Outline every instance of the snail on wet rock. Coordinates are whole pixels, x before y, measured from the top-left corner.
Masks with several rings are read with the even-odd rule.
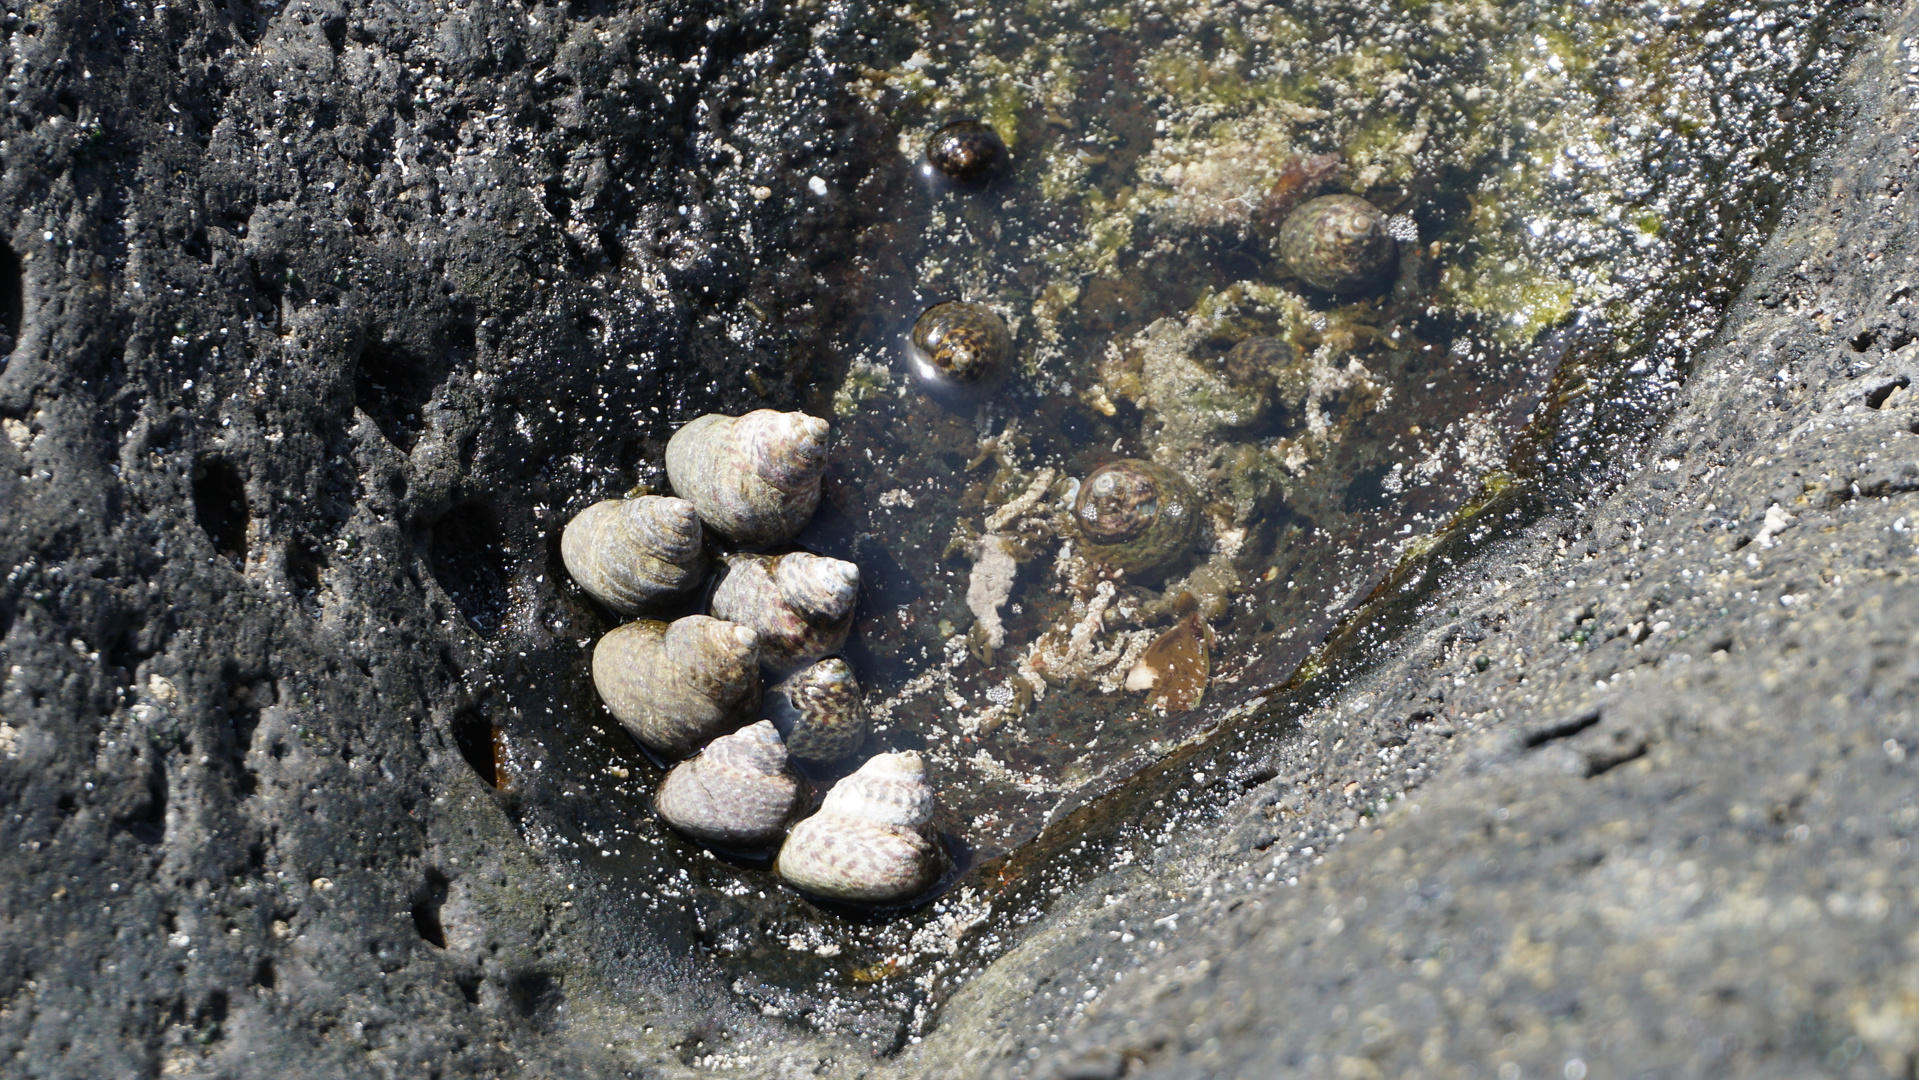
[[[1282,225],[1277,240],[1277,251],[1289,271],[1309,286],[1335,293],[1360,292],[1381,284],[1395,263],[1397,249],[1384,214],[1366,200],[1352,195],[1329,195],[1309,200],[1291,213]]]
[[[736,554],[725,557],[723,573],[708,601],[711,615],[750,627],[758,633],[760,662],[770,671],[783,674],[840,650],[850,630],[859,588],[859,569],[854,563],[804,552],[777,555]]]
[[[818,505],[830,426],[826,420],[796,412],[756,410],[737,417],[709,413],[688,423],[671,436],[665,451],[666,472],[676,494],[691,503],[700,518],[712,529],[738,544],[757,546],[788,542],[805,527]]]
[[[568,523],[561,536],[561,555],[566,568],[577,583],[598,600],[622,614],[634,614],[697,585],[706,571],[702,526],[692,504],[677,498],[647,495],[636,498],[605,500],[585,508]]]
[[[867,722],[860,688],[849,664],[837,657],[828,657],[805,668],[766,690],[763,712],[777,728],[791,756],[805,763],[826,764],[848,757],[859,749],[867,734]]]
[[[926,156],[929,163],[947,177],[964,182],[986,179],[1007,156],[1004,143],[993,129],[975,119],[961,118],[939,128],[930,136],[926,145]]]
[[[772,723],[763,719],[713,741],[696,756],[678,764],[666,774],[655,795],[655,809],[668,824],[698,841],[727,847],[748,848],[767,847],[777,842],[799,809],[807,788],[790,763],[787,749]]]
[[[1192,488],[1174,472],[1150,461],[1123,458],[1098,468],[1081,483],[1073,508],[1073,518],[1088,557],[1107,564],[1135,578],[1150,577],[1175,567],[1192,553],[1198,533],[1200,508]]]
[[[759,636],[753,629],[720,619],[695,614],[670,623],[641,619],[618,627],[599,640],[592,655],[592,679],[604,703],[638,741],[662,756],[680,758],[754,719],[761,700]]]
[[[985,396],[1004,381],[1011,369],[1014,349],[1012,335],[1004,320],[995,312],[982,304],[965,301],[946,301],[930,307],[919,317],[911,331],[908,353],[915,375],[928,389],[963,397]]]
[[[802,891],[827,899],[861,903],[891,903],[911,899],[935,883],[945,868],[944,853],[937,841],[926,834],[935,798],[918,752],[878,754],[837,784],[826,796],[818,812],[794,826],[779,854],[774,870],[783,880]]]

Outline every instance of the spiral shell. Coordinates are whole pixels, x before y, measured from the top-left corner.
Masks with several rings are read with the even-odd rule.
[[[986,306],[966,301],[946,301],[925,310],[912,328],[908,355],[917,378],[930,389],[968,396],[984,396],[1003,382],[1011,368],[1014,349],[1012,336],[1003,318]]]
[[[702,527],[692,504],[677,498],[647,495],[631,499],[606,500],[587,507],[568,523],[561,536],[561,555],[568,572],[581,587],[610,608],[629,616],[698,584],[705,571]]]
[[[643,619],[624,624],[602,637],[591,656],[593,681],[607,707],[639,742],[663,756],[681,758],[753,719],[761,700],[758,635],[751,628],[697,614],[668,623]]]
[[[764,847],[776,843],[800,807],[805,785],[789,763],[788,751],[771,722],[762,720],[713,741],[699,755],[678,764],[665,775],[655,795],[655,809],[668,824],[699,841],[722,846],[745,848]]]
[[[829,657],[799,671],[767,691],[762,712],[774,723],[792,756],[805,763],[829,763],[849,756],[858,750],[867,735],[867,720],[859,686],[848,663],[838,657]]]
[[[839,650],[850,632],[859,586],[859,568],[853,563],[803,552],[794,552],[776,556],[737,554],[725,557],[725,569],[708,603],[711,615],[753,628],[758,633],[760,662],[770,671],[783,675]]]
[[[930,136],[926,145],[926,155],[929,163],[947,177],[964,182],[984,179],[1007,157],[1004,143],[991,128],[974,119],[962,118],[944,125]]]
[[[1330,195],[1312,199],[1293,211],[1280,228],[1277,249],[1290,272],[1310,286],[1335,293],[1362,291],[1379,284],[1394,264],[1397,249],[1384,214],[1366,200],[1350,195]]]
[[[1199,524],[1199,506],[1191,487],[1175,473],[1153,462],[1137,459],[1122,459],[1098,468],[1082,482],[1072,512],[1088,556],[1137,577],[1147,577],[1173,568],[1192,553]]]
[[[676,494],[690,502],[707,526],[739,544],[764,545],[789,541],[805,527],[818,505],[830,426],[825,420],[801,413],[756,410],[739,417],[710,413],[687,423],[670,438],[664,454],[668,478]]]
[[[775,870],[784,881],[805,892],[829,899],[862,903],[890,903],[910,899],[935,883],[945,867],[944,851],[926,832],[935,800],[921,758],[915,751],[878,754],[830,790],[817,813],[794,826],[777,859]]]

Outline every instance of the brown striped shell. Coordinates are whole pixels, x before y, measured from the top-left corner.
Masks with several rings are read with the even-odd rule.
[[[1290,272],[1311,287],[1337,293],[1363,291],[1380,285],[1394,265],[1397,249],[1384,214],[1366,200],[1350,195],[1329,195],[1310,200],[1291,213],[1280,228],[1276,249]]]
[[[665,757],[680,758],[753,720],[761,700],[758,634],[750,628],[700,614],[667,623],[643,618],[613,629],[596,644],[592,658],[592,680],[609,710],[639,742]]]
[[[1190,485],[1164,466],[1140,459],[1120,459],[1097,469],[1081,483],[1072,514],[1088,557],[1121,570],[1136,578],[1150,577],[1173,568],[1192,554],[1198,534],[1200,507]]]
[[[585,508],[568,523],[561,536],[561,556],[570,575],[585,591],[619,613],[631,615],[693,588],[704,577],[705,557],[702,526],[692,504],[677,498],[647,495],[636,498],[605,500]]]
[[[822,419],[801,413],[756,410],[737,417],[709,413],[686,424],[670,438],[664,455],[668,478],[676,494],[691,503],[705,524],[736,543],[755,546],[788,542],[804,528],[818,505],[830,425]]]
[[[945,866],[944,851],[927,831],[935,799],[922,760],[915,751],[876,755],[829,791],[818,812],[794,826],[778,856],[775,870],[784,881],[805,892],[828,899],[858,903],[895,903],[911,899],[936,883]]]
[[[698,841],[727,847],[756,848],[776,844],[800,808],[806,786],[790,765],[787,749],[771,722],[762,720],[713,741],[696,756],[678,764],[665,775],[655,795],[655,809],[668,824]]]
[[[784,674],[838,651],[848,637],[858,596],[859,570],[854,563],[804,552],[793,552],[776,556],[741,553],[725,557],[722,574],[709,601],[709,614],[754,628],[759,637],[761,661],[768,671]]]

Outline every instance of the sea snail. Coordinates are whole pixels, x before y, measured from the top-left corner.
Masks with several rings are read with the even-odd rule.
[[[655,795],[655,809],[668,824],[699,841],[724,847],[759,848],[775,845],[799,810],[806,787],[789,762],[788,751],[771,722],[762,720],[715,740],[696,756],[674,766],[663,779]]]
[[[750,627],[695,614],[670,623],[642,619],[619,626],[599,640],[592,655],[592,678],[604,703],[638,741],[663,757],[681,758],[754,719],[761,700],[758,634]]]
[[[724,569],[708,603],[710,615],[752,628],[758,635],[760,661],[770,672],[785,674],[839,650],[850,632],[859,589],[859,569],[854,563],[803,552],[794,552],[776,556],[737,554],[725,557]]]
[[[1142,579],[1171,569],[1192,554],[1199,526],[1200,507],[1190,486],[1174,472],[1152,462],[1138,459],[1121,459],[1098,468],[1081,483],[1072,514],[1087,556]]]
[[[1312,287],[1335,293],[1363,291],[1380,284],[1395,263],[1396,246],[1384,214],[1366,200],[1350,195],[1329,195],[1310,200],[1292,212],[1282,225],[1277,240],[1278,253],[1290,272]]]
[[[964,301],[947,301],[931,306],[919,317],[911,331],[908,354],[914,374],[928,389],[964,397],[982,397],[1000,385],[1011,370],[1014,348],[1011,332],[999,314],[982,304]]]
[[[790,541],[805,527],[818,505],[830,426],[826,420],[800,413],[758,409],[739,417],[708,413],[688,423],[671,436],[665,451],[666,474],[676,494],[691,503],[701,519],[712,529],[738,544],[758,546]]]
[[[702,527],[693,505],[679,498],[647,495],[636,498],[600,501],[584,509],[567,524],[561,536],[561,555],[568,572],[583,589],[615,611],[630,615],[699,584],[705,570]]]
[[[762,713],[777,727],[789,753],[804,764],[827,764],[850,756],[860,748],[867,734],[867,720],[859,686],[848,663],[837,657],[830,657],[814,663],[766,690]]]
[[[929,163],[947,177],[964,182],[984,179],[1006,158],[1006,146],[991,128],[973,119],[965,118],[950,122],[934,132],[926,144],[926,156]]]
[[[909,751],[878,754],[829,791],[817,813],[794,826],[779,854],[775,868],[781,878],[799,890],[827,899],[861,903],[890,903],[908,900],[929,888],[945,869],[945,856],[939,844],[925,832],[933,809],[933,793],[919,754]]]

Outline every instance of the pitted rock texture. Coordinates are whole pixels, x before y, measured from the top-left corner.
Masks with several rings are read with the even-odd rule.
[[[537,789],[540,738],[602,622],[561,585],[557,525],[587,502],[651,478],[676,410],[750,409],[806,379],[823,327],[853,290],[836,261],[851,245],[877,130],[846,93],[861,44],[829,14],[802,24],[757,4],[207,2],[157,5],[10,3],[0,23],[9,90],[0,113],[0,316],[10,349],[0,377],[0,861],[0,1074],[37,1076],[610,1074],[656,1061],[676,1064],[762,1022],[688,964],[690,922],[609,916],[532,857],[514,823]],[[529,783],[495,792],[494,731],[517,745]]]

